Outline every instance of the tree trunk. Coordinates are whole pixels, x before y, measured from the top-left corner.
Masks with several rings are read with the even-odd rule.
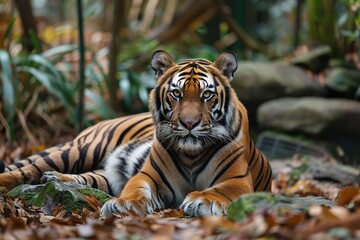
[[[37,36],[37,25],[34,17],[30,0],[14,0],[15,4],[18,10],[19,15],[21,20],[23,31],[23,45],[26,50],[31,51],[37,48],[40,49],[40,41],[32,41],[33,38],[38,39]]]
[[[108,83],[109,95],[109,101],[113,110],[119,113],[119,107],[118,103],[117,90],[119,89],[118,80],[116,76],[117,70],[117,57],[119,52],[121,40],[127,37],[127,14],[129,5],[128,1],[123,0],[121,1],[114,1],[113,12],[113,17],[111,29],[111,36],[112,36],[110,44],[109,63],[109,78]]]

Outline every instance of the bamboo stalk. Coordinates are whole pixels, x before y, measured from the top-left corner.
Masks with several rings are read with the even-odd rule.
[[[79,132],[83,130],[84,126],[84,102],[85,80],[85,75],[84,71],[85,67],[85,45],[84,41],[83,24],[82,4],[81,0],[77,0],[77,11],[78,23],[79,45],[80,62],[79,67],[79,82],[80,80],[79,89],[79,102],[77,112],[77,131]]]

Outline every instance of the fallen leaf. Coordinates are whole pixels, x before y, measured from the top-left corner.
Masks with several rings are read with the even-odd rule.
[[[343,188],[338,195],[336,199],[337,204],[341,205],[343,206],[351,203],[352,202],[354,198],[359,198],[358,196],[360,192],[360,188],[358,187],[353,186],[350,186]]]
[[[172,239],[175,230],[175,226],[170,224],[154,224],[150,227],[153,232],[152,238],[158,240],[162,240]]]
[[[92,210],[97,211],[101,209],[102,205],[99,201],[94,195],[90,193],[89,195],[84,195],[85,198],[88,203],[92,209]]]
[[[204,229],[204,235],[206,236],[210,236],[217,233],[227,232],[228,231],[233,232],[237,231],[237,225],[233,222],[222,216],[206,216],[208,217],[204,217],[200,218],[202,228]]]
[[[322,190],[315,187],[310,179],[300,179],[290,188],[287,191],[288,194],[297,194],[301,196],[321,196],[323,195],[323,191]]]

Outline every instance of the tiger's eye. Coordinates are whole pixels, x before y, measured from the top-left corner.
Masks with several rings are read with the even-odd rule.
[[[204,99],[205,98],[208,98],[213,94],[209,91],[205,91],[203,94]]]
[[[176,97],[180,97],[181,95],[181,94],[180,90],[176,89],[175,88],[172,92],[172,94]]]

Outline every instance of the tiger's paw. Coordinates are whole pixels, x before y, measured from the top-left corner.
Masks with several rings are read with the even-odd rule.
[[[210,193],[207,193],[196,191],[188,194],[184,200],[180,207],[187,215],[194,217],[200,216],[219,215],[225,215],[227,214],[226,210],[228,205],[230,201],[217,196]]]
[[[129,214],[129,213],[144,217],[145,215],[153,212],[153,208],[152,208],[150,203],[147,199],[139,200],[125,200],[117,198],[115,198],[107,201],[102,207],[100,211],[100,215],[103,217],[109,217],[113,215],[114,214]]]
[[[42,183],[51,182],[49,181],[66,182],[75,182],[75,180],[74,179],[70,177],[65,174],[60,173],[56,171],[46,171],[48,172],[44,172],[43,175],[40,180]]]

